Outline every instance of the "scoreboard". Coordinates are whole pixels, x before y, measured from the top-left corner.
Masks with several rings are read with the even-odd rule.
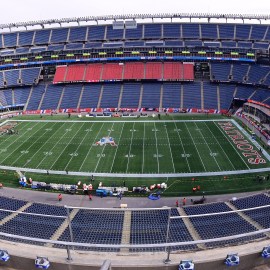
[[[194,68],[195,70],[193,71],[198,72],[209,72],[209,64],[207,62],[203,62],[201,63],[195,63]]]

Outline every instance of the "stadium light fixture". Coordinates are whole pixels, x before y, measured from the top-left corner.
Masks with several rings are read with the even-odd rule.
[[[9,260],[10,258],[8,251],[4,250],[0,250],[0,260],[1,260],[5,262]]]
[[[44,269],[48,269],[50,267],[50,263],[48,257],[44,257],[38,256],[37,257],[35,260],[35,264],[36,268]]]
[[[263,254],[261,254],[263,258],[269,258],[270,256],[270,246],[267,246],[263,248],[262,253]]]
[[[225,260],[225,264],[228,266],[234,266],[239,265],[240,261],[240,259],[237,253],[230,253],[232,254],[228,254]]]
[[[178,270],[192,270],[196,269],[193,267],[195,267],[193,261],[191,260],[181,260],[180,264],[179,265]]]

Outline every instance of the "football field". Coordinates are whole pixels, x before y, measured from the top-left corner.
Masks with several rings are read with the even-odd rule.
[[[28,120],[22,121],[14,121],[16,134],[9,135],[5,133],[0,136],[0,165],[13,167],[74,172],[106,173],[111,174],[117,173],[126,174],[168,174],[230,171],[256,169],[269,167],[269,161],[263,157],[266,162],[258,161],[254,162],[255,158],[251,153],[247,153],[246,148],[248,143],[249,150],[260,152],[248,139],[243,136],[246,142],[242,147],[229,136],[224,127],[226,122],[219,120],[199,121],[115,121],[32,121]],[[240,135],[240,130],[232,124],[231,128]],[[2,125],[2,129],[10,123],[6,122]]]

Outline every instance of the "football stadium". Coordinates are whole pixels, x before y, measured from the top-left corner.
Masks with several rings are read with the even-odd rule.
[[[13,23],[0,25],[0,202],[0,268],[5,269],[153,269],[220,270],[233,266],[237,269],[270,269],[270,142],[270,15],[203,14],[170,14],[145,14],[83,17]]]

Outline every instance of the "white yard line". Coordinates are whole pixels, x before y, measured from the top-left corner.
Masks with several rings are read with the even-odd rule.
[[[112,171],[115,160],[119,147],[117,147],[117,148],[114,155],[110,171],[111,174],[111,170]],[[123,131],[124,129],[125,123],[123,123],[123,124],[119,138],[118,142],[118,146],[120,143],[120,139],[121,141]]]
[[[155,136],[156,146],[156,154],[157,158],[158,172],[158,174],[160,169],[158,168],[160,167],[159,162],[159,155],[157,143],[156,127],[155,122],[154,121]]]
[[[97,163],[95,168],[94,171],[95,173],[97,169],[99,164],[102,157],[102,155],[106,146],[106,145],[107,144],[103,145],[103,148]],[[109,137],[113,129],[115,123],[114,121],[110,129],[108,137]]]
[[[173,167],[174,174],[175,172],[175,167],[172,153],[170,141],[169,139],[167,127],[165,126],[166,133],[169,146],[172,163]]]
[[[145,124],[144,122],[144,126],[143,141],[143,150],[142,165],[142,174],[144,170],[144,162],[145,158],[144,154],[145,146]]]
[[[13,137],[8,135],[9,134],[2,134],[2,136],[5,136],[6,135],[6,138],[2,140],[1,139],[0,145],[0,149],[1,147],[1,145],[6,143],[8,140],[9,139]],[[20,125],[23,123],[19,123],[16,127],[15,125],[15,130]],[[0,126],[4,125],[3,124],[2,122]],[[8,121],[3,122],[6,123],[10,121]],[[19,135],[20,138],[20,135],[18,134],[15,135]],[[25,131],[23,134],[26,133]],[[13,139],[12,142],[14,142]]]
[[[188,132],[193,143],[196,149],[198,155],[200,159],[205,171],[206,171],[206,169],[202,159],[199,152],[197,147],[191,134],[186,124],[187,123],[184,123]]]
[[[52,164],[50,168],[50,171],[51,169],[58,160],[62,155],[66,149],[70,144],[70,143],[76,136],[81,130],[83,126],[82,124],[81,126],[71,138],[69,141],[63,149],[59,155],[58,153],[58,156]],[[72,127],[74,124],[70,127],[72,128]]]
[[[100,128],[95,138],[92,143],[90,148],[89,148],[87,153],[79,169],[80,172],[81,170],[81,169],[83,166],[88,156],[89,155],[92,148],[95,143],[96,141],[97,143],[97,140],[102,129],[104,125],[104,123],[103,123]],[[95,121],[94,124],[96,123]],[[93,174],[92,172],[91,175]]]
[[[231,145],[235,151],[245,164],[248,169],[250,169],[250,168],[247,164],[243,157],[241,155],[235,148],[235,147],[231,141],[229,139],[224,133],[222,129],[215,123],[215,124],[221,132],[226,139]]]
[[[46,142],[42,142],[42,146],[40,147],[38,151],[37,151],[31,156],[31,160],[32,160],[34,156],[38,154],[44,146],[46,146],[47,140],[48,142],[51,138],[51,135],[46,141]],[[26,160],[26,163],[22,166],[26,166],[28,162]],[[54,125],[52,127],[56,125],[58,123],[54,123]],[[57,131],[57,130],[53,133],[55,134]]]
[[[19,144],[18,147],[17,147],[4,159],[0,161],[3,162],[8,158],[16,151],[21,147],[21,144]],[[9,145],[8,147],[7,145],[7,148],[13,144],[21,137],[19,137],[10,144]],[[26,134],[27,132],[31,132],[31,130],[27,130],[27,131],[23,133]],[[42,128],[38,128],[40,129],[36,130],[34,134],[40,130]],[[38,126],[38,122],[35,126],[34,124],[34,128],[37,124]],[[33,135],[32,133],[31,135]]]
[[[60,142],[64,136],[65,136],[67,132],[69,132],[70,131],[66,131],[66,132],[64,132],[60,138],[54,145],[49,151],[48,149],[48,152],[52,152],[53,149],[57,146],[58,142]],[[44,156],[44,158],[37,164],[36,168],[38,168],[42,162],[49,156]],[[59,131],[59,130],[63,128],[61,126],[60,129],[58,129],[55,133]],[[65,128],[66,128],[64,125],[62,126]],[[75,124],[73,122],[73,125],[71,127]]]
[[[135,122],[133,124],[132,131],[133,129],[132,134],[130,144],[128,156],[128,160],[127,164],[126,173],[128,172],[130,157],[130,156],[132,145],[133,138],[134,134],[134,130]]]
[[[84,141],[86,137],[89,133],[93,125],[93,123],[92,121],[90,128],[89,129],[84,136],[83,139],[81,139],[80,143],[77,147],[75,151],[76,152],[77,152],[79,148],[82,144]],[[66,170],[71,161],[73,160],[74,156],[71,156],[70,160],[68,161],[67,165],[66,165],[64,170]]]
[[[191,171],[190,164],[189,164],[187,155],[186,154],[186,153],[182,140],[178,130],[178,128],[175,122],[174,121],[175,128],[177,131],[178,137],[180,141],[181,145],[182,146],[185,157],[189,170],[190,173]]]
[[[218,140],[214,135],[211,130],[206,123],[204,123],[207,128],[213,136],[213,137],[216,141],[223,152],[228,160],[232,166],[235,171],[235,167],[226,153],[223,148],[220,144]]]
[[[209,154],[213,152],[212,151],[204,137],[202,133],[197,124],[196,122],[195,124],[198,130],[201,135],[201,136],[209,150],[210,151]],[[218,162],[217,161],[214,155],[210,156],[215,160],[215,162],[217,165],[219,169],[220,171],[221,169]]]
[[[10,144],[7,146],[6,144],[8,139],[13,138],[15,137],[11,136],[8,136],[7,134],[7,139],[4,140],[0,142],[0,148],[2,148],[1,145],[4,144],[3,148],[6,148],[10,146],[15,142],[20,139],[21,139],[22,135],[27,134],[25,133],[29,132],[29,130],[25,130],[24,132],[16,135],[17,139],[16,140],[12,140]],[[34,125],[35,126],[38,124]],[[27,124],[26,126],[28,126]]]

